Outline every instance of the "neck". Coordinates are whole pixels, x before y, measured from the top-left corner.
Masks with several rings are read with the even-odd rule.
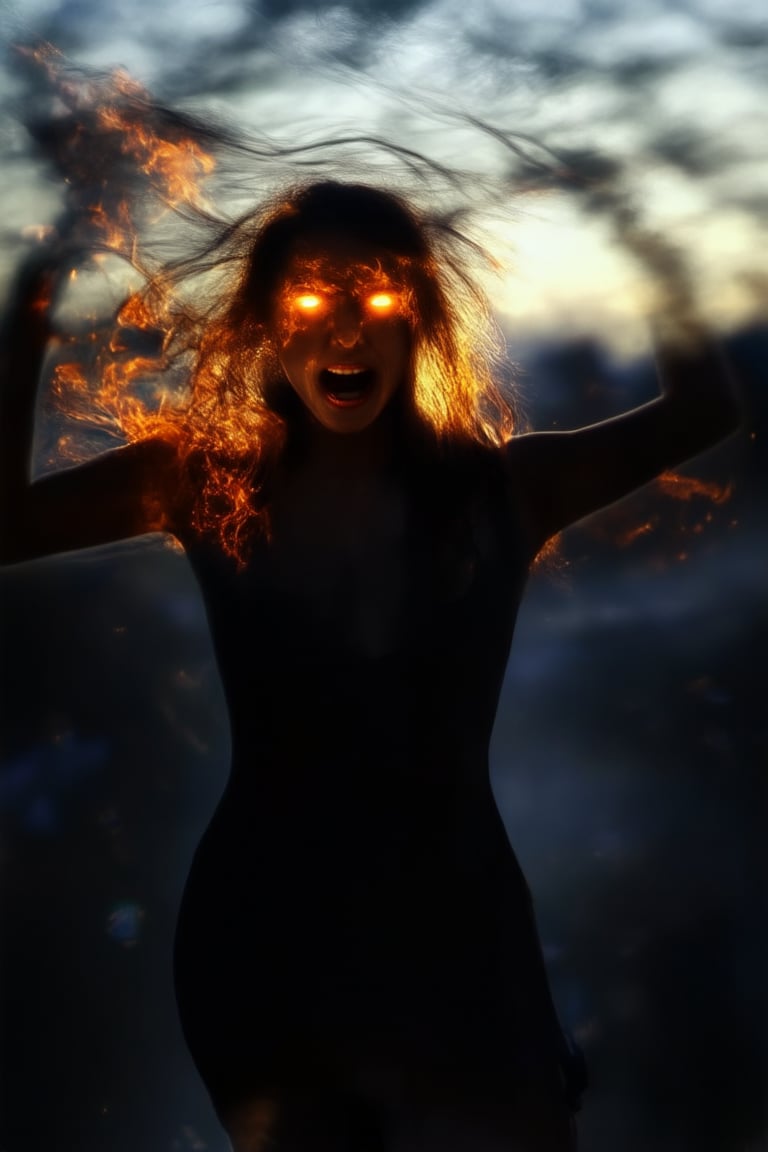
[[[314,420],[308,421],[303,430],[300,468],[305,471],[346,480],[354,477],[358,482],[390,472],[396,462],[397,456],[396,448],[402,433],[400,416],[394,405],[390,405],[371,426],[358,433],[346,435],[330,432]]]

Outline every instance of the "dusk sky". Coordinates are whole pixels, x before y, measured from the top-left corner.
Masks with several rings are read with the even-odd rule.
[[[511,157],[481,131],[460,128],[450,114],[466,114],[504,131],[522,133],[557,151],[594,149],[623,166],[626,186],[648,225],[685,252],[703,309],[712,322],[731,328],[763,311],[767,288],[760,254],[766,249],[768,178],[765,151],[765,108],[768,97],[768,29],[762,0],[746,0],[735,7],[722,0],[648,1],[642,3],[512,0],[465,5],[458,0],[359,0],[348,5],[280,0],[262,4],[213,0],[208,3],[57,3],[2,2],[3,34],[10,42],[50,41],[79,66],[126,69],[160,100],[221,117],[249,132],[265,132],[290,145],[348,130],[368,130],[478,175],[480,179],[501,174]],[[485,221],[492,249],[505,268],[490,289],[514,333],[599,327],[628,352],[644,340],[638,316],[650,306],[641,269],[622,254],[604,220],[592,221],[572,196],[526,196],[511,183],[509,209]],[[49,219],[53,202],[38,165],[27,163],[28,143],[13,115],[23,117],[29,92],[6,76],[1,89],[10,118],[0,138],[3,235],[12,249],[22,227]]]
[[[766,1152],[768,1012],[765,860],[768,600],[766,405],[768,271],[768,14],[763,0],[551,0],[360,0],[344,5],[313,1],[0,0],[0,23],[9,51],[0,79],[0,297],[39,227],[58,218],[62,191],[31,144],[24,122],[36,98],[34,86],[12,63],[11,44],[48,40],[82,70],[124,68],[162,102],[290,145],[347,133],[373,133],[473,176],[460,186],[475,230],[501,265],[486,281],[515,362],[527,413],[536,428],[586,424],[653,396],[647,324],[659,288],[642,258],[629,257],[605,215],[571,192],[509,181],[509,206],[497,197],[513,156],[471,117],[561,156],[597,152],[620,170],[619,191],[682,262],[702,314],[727,343],[746,401],[745,430],[683,470],[706,486],[686,502],[652,486],[566,534],[558,562],[530,580],[492,745],[497,800],[535,896],[545,954],[560,1015],[587,1052],[593,1081],[581,1120],[584,1152]],[[227,1147],[181,1039],[169,973],[173,924],[189,860],[226,779],[229,734],[200,596],[182,555],[156,538],[10,569],[2,575],[2,770],[5,1084],[0,1086],[2,1152],[220,1152]],[[241,207],[252,191],[213,178],[223,212]],[[249,164],[248,178],[257,192],[291,169]],[[419,184],[397,167],[390,177],[419,198]],[[455,195],[437,182],[420,196]]]

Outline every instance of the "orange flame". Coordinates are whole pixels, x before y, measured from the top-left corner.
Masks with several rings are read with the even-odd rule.
[[[152,129],[118,107],[108,105],[97,112],[102,129],[119,133],[122,139],[121,151],[135,160],[137,166],[150,180],[172,207],[187,202],[201,207],[204,202],[200,189],[200,181],[215,169],[215,160],[190,138],[172,141],[162,138]],[[122,72],[113,73],[113,80],[118,91],[135,96],[146,96],[144,90]]]
[[[624,549],[634,546],[639,541],[649,540],[659,533],[661,550],[654,560],[663,566],[673,557],[682,562],[688,558],[689,553],[679,545],[683,538],[703,535],[716,518],[711,508],[725,505],[733,495],[733,483],[718,483],[669,471],[658,476],[655,485],[657,493],[678,503],[678,513],[673,516],[657,506],[655,511],[645,507],[642,520],[630,519],[637,505],[623,503],[604,510],[599,518],[588,522],[587,530],[591,536]],[[670,543],[666,536],[671,530],[677,538],[677,543]]]
[[[154,327],[156,320],[145,299],[141,293],[136,292],[127,298],[118,311],[116,319],[119,326],[124,328],[129,327],[139,329],[148,329]]]
[[[654,518],[628,528],[618,534],[616,541],[617,545],[621,548],[625,548],[631,546],[637,539],[651,534],[656,528],[658,524],[658,520]]]
[[[85,428],[131,442],[154,434],[173,438],[183,452],[200,457],[202,493],[195,493],[194,523],[202,530],[215,530],[226,553],[241,560],[255,529],[268,532],[268,508],[259,504],[261,478],[282,450],[287,424],[266,396],[275,353],[247,318],[238,318],[236,289],[251,225],[238,224],[227,243],[209,250],[228,254],[214,270],[201,256],[160,266],[147,239],[156,223],[215,221],[202,196],[202,182],[214,169],[214,158],[201,147],[190,121],[163,113],[139,84],[121,71],[105,79],[75,71],[49,45],[29,54],[45,73],[58,103],[51,117],[50,157],[66,184],[65,208],[57,231],[79,249],[91,250],[88,265],[95,265],[100,250],[110,276],[115,252],[146,278],[144,289],[129,295],[118,311],[110,333],[80,339],[81,364],[58,364],[52,390],[61,410]],[[500,348],[500,338],[489,318],[484,300],[449,259],[440,273],[431,257],[416,280],[398,267],[345,267],[338,288],[355,290],[362,271],[365,290],[358,304],[379,318],[415,315],[416,283],[426,285],[436,312],[426,338],[413,348],[414,401],[423,419],[440,434],[500,444],[511,427],[511,411],[492,379],[492,362]],[[73,460],[89,451],[68,428],[58,444]],[[306,296],[317,295],[311,260],[295,287]],[[194,210],[170,217],[166,211],[186,205]],[[209,274],[219,290],[217,300],[207,291]],[[311,307],[307,316],[290,316],[290,325],[311,320]],[[487,419],[480,416],[481,398],[489,398]],[[71,341],[65,355],[70,362],[77,353]],[[152,219],[147,205],[159,206],[160,216]],[[187,291],[202,284],[200,295]]]
[[[668,471],[659,476],[656,483],[665,495],[680,501],[689,501],[697,497],[705,499],[716,505],[721,505],[725,503],[731,498],[733,491],[733,485],[729,483],[722,485],[706,481],[696,477],[686,476],[672,471]]]
[[[146,90],[122,70],[105,77],[91,77],[69,66],[63,55],[49,43],[19,50],[41,69],[57,102],[52,113],[51,156],[67,184],[66,209],[56,227],[35,228],[41,240],[52,234],[71,235],[87,252],[90,266],[99,265],[106,252],[114,252],[148,277],[147,288],[128,295],[118,310],[112,332],[96,331],[67,344],[66,360],[55,365],[50,386],[55,404],[74,425],[131,441],[160,430],[158,415],[169,399],[158,380],[166,365],[171,292],[151,270],[152,264],[145,250],[145,229],[158,221],[147,212],[152,203],[160,206],[160,215],[185,203],[204,209],[202,181],[214,171],[215,158],[204,150],[178,120],[169,121],[159,114]],[[59,454],[69,460],[82,459],[90,450],[70,427],[58,439]],[[69,280],[77,281],[79,268],[69,270]],[[40,308],[51,304],[47,296]]]
[[[131,209],[127,200],[122,200],[114,207],[114,215],[110,215],[101,203],[90,205],[87,210],[89,222],[95,233],[99,235],[103,246],[132,258],[135,252],[135,226]]]
[[[55,395],[62,397],[71,396],[73,392],[83,393],[88,390],[88,380],[83,368],[78,362],[65,362],[57,365],[54,371],[52,385]]]
[[[145,189],[172,209],[186,203],[204,208],[201,182],[215,170],[215,159],[175,123],[168,127],[153,105],[149,93],[123,70],[116,70],[106,77],[91,77],[70,67],[62,54],[47,42],[18,50],[42,70],[59,104],[51,120],[57,129],[52,138],[51,152],[69,187],[68,212],[87,222],[98,239],[98,244],[132,259],[135,255],[137,231],[136,215],[138,203],[127,187],[123,196],[118,197],[122,158],[127,158],[134,173],[145,177]],[[99,200],[91,201],[87,190],[100,187]]]

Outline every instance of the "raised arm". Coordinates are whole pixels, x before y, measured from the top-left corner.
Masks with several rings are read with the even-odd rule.
[[[615,501],[662,473],[720,441],[739,426],[740,411],[730,373],[719,348],[703,337],[696,346],[685,351],[659,345],[655,354],[662,394],[652,402],[613,419],[570,432],[534,433],[512,440],[506,450],[511,495],[520,511],[534,553],[553,535],[574,522]]]
[[[172,491],[175,450],[168,442],[149,440],[111,451],[82,466],[66,469],[31,483],[30,474],[37,387],[49,342],[56,338],[51,326],[51,308],[59,287],[60,270],[52,253],[40,252],[25,262],[16,278],[1,336],[0,353],[0,561],[10,564],[52,553],[87,547],[166,527],[166,493]]]

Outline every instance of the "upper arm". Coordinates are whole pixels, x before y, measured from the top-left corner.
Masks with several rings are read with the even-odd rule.
[[[688,405],[673,396],[665,395],[641,407],[616,418],[570,432],[534,433],[514,438],[506,447],[506,468],[512,496],[518,508],[534,553],[555,533],[625,495],[716,442],[736,427],[735,409],[723,407],[719,420],[710,412],[699,421]]]
[[[15,506],[8,511],[2,534],[2,558],[7,563],[19,562],[50,554],[85,548],[158,530],[174,530],[174,509],[178,502],[179,470],[177,449],[170,441],[149,439],[107,452],[86,463],[50,474],[30,484],[14,498]]]

